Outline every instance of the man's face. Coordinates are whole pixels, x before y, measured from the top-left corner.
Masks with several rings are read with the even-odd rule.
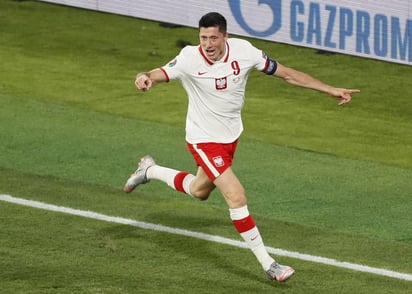
[[[220,60],[224,56],[226,47],[227,34],[220,32],[218,27],[200,27],[199,32],[200,44],[204,52],[208,58],[214,61]]]

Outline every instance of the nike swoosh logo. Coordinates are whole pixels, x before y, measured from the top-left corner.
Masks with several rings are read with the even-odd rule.
[[[198,72],[198,75],[203,75],[207,73],[208,72]]]
[[[251,241],[253,241],[258,238],[258,235],[256,235],[256,236],[251,238]]]

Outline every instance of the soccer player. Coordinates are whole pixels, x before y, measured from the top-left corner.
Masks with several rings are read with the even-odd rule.
[[[196,46],[187,46],[181,50],[180,54],[166,65],[149,71],[137,74],[135,84],[138,90],[147,91],[158,84],[175,79],[180,80],[187,93],[189,101],[186,122],[186,138],[187,146],[198,167],[196,175],[162,166],[155,163],[151,155],[142,157],[135,172],[131,174],[124,187],[125,192],[130,193],[139,185],[154,180],[163,181],[175,190],[188,194],[200,200],[207,200],[211,192],[217,187],[223,196],[229,208],[229,215],[235,227],[256,257],[269,278],[274,281],[283,282],[289,279],[295,271],[292,267],[279,264],[269,255],[253,218],[248,210],[245,190],[231,167],[238,140],[243,130],[241,111],[245,98],[245,88],[250,71],[255,69],[269,75],[280,78],[290,84],[323,92],[338,100],[340,106],[351,101],[351,94],[359,92],[359,90],[332,87],[304,73],[287,67],[274,60],[245,40],[228,37],[226,19],[219,13],[212,12],[203,16],[199,21],[199,34],[200,44]]]

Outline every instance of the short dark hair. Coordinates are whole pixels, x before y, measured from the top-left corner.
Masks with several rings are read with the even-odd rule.
[[[227,30],[227,23],[225,17],[220,14],[216,12],[210,12],[202,16],[202,17],[199,21],[199,29],[202,27],[206,28],[211,27],[218,27],[220,32],[226,34]]]

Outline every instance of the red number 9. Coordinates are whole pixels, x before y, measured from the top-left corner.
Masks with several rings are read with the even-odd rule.
[[[234,75],[239,75],[240,73],[240,67],[238,62],[236,61],[232,61],[231,64],[231,66],[234,71],[233,70]]]

